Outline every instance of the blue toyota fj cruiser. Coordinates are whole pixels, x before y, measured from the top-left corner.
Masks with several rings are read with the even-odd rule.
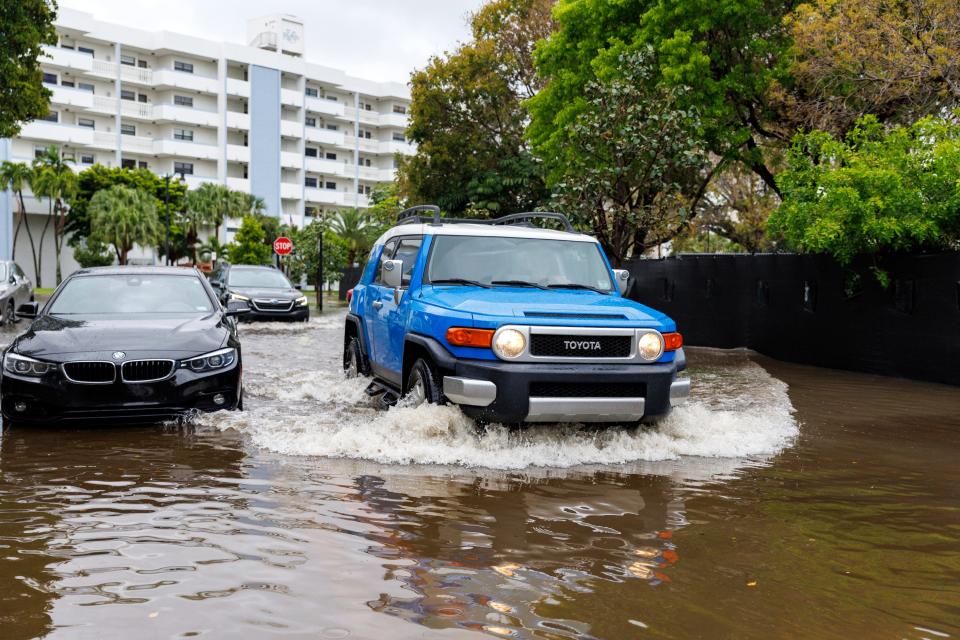
[[[344,369],[348,376],[373,375],[368,394],[382,394],[386,403],[409,393],[412,402],[453,403],[478,420],[503,423],[548,422],[596,422],[625,423],[658,419],[689,395],[690,380],[680,373],[686,366],[681,337],[668,316],[623,297],[629,277],[626,271],[612,270],[597,240],[576,232],[564,215],[553,213],[522,213],[489,221],[442,218],[436,206],[423,205],[402,211],[397,224],[377,240],[358,285],[352,291],[344,341]],[[563,224],[563,231],[534,227],[533,219],[552,220]]]

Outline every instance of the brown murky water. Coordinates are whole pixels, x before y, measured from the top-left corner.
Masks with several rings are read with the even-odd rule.
[[[960,389],[774,363],[742,352],[690,351],[697,396],[663,426],[643,431],[542,428],[519,433],[496,429],[480,433],[456,411],[447,408],[375,410],[362,394],[362,384],[343,381],[335,369],[342,316],[334,315],[301,326],[252,326],[244,335],[249,410],[240,415],[211,415],[191,425],[141,428],[9,430],[0,439],[0,638],[113,638],[225,637],[376,638],[499,636],[530,638],[957,638],[960,627]]]

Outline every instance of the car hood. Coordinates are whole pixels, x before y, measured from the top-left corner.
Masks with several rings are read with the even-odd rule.
[[[250,298],[267,299],[290,300],[295,299],[303,295],[302,291],[292,288],[288,289],[266,288],[254,288],[232,287],[228,288],[229,292],[245,296]]]
[[[109,358],[114,351],[124,351],[127,359],[163,354],[174,356],[187,356],[196,355],[220,348],[227,340],[230,331],[222,324],[222,313],[217,312],[203,316],[176,314],[127,317],[92,315],[74,315],[68,316],[44,315],[34,321],[26,332],[14,342],[13,349],[19,354],[38,357],[69,356],[63,359],[76,359],[81,356],[99,359],[105,357]]]
[[[423,302],[457,311],[472,314],[475,321],[480,324],[486,319],[507,318],[524,324],[598,326],[640,326],[673,330],[673,322],[664,314],[643,305],[621,297],[582,290],[543,290],[528,288],[496,287],[491,289],[463,286],[425,286],[423,290]]]

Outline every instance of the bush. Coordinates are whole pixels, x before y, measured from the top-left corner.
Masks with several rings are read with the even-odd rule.
[[[251,215],[246,215],[243,219],[240,227],[234,237],[234,241],[226,246],[229,261],[233,264],[245,264],[258,265],[269,264],[271,259],[271,247],[264,244],[265,232],[257,218]]]

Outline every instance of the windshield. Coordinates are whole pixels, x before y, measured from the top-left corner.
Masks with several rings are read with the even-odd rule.
[[[427,271],[427,281],[452,280],[466,280],[487,284],[512,281],[530,282],[542,286],[558,286],[571,285],[610,291],[613,286],[606,264],[601,255],[599,245],[591,242],[546,239],[485,236],[435,236]]]
[[[213,304],[199,278],[194,276],[138,274],[134,275],[110,275],[77,277],[68,281],[53,301],[48,313],[61,315],[163,313],[210,313],[213,309]]]
[[[6,266],[4,263],[0,263],[0,281],[6,280],[7,276],[6,270]]]
[[[291,288],[291,284],[283,274],[279,271],[267,268],[259,269],[238,269],[234,268],[229,271],[228,280],[228,285],[233,287],[256,288],[266,288],[287,289]]]

